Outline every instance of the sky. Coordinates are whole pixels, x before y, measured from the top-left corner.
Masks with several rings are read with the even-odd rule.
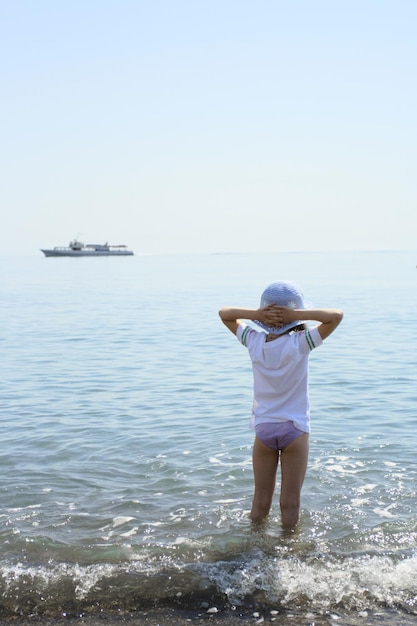
[[[415,250],[417,246],[417,36],[417,2],[413,0],[209,0],[0,0],[1,140],[0,237],[1,255],[39,255],[39,248],[65,245],[76,236],[86,243],[127,244],[136,254],[283,251],[379,250]]]

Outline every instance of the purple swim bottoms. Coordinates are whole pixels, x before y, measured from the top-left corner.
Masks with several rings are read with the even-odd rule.
[[[304,432],[295,427],[293,421],[286,421],[284,422],[273,422],[257,424],[255,428],[256,436],[267,446],[276,450],[283,450],[293,441]]]

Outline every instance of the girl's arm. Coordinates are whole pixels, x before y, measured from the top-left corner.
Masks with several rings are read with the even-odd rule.
[[[292,308],[271,305],[275,307],[275,314],[279,320],[277,325],[283,325],[295,320],[304,321],[316,321],[320,322],[318,330],[322,339],[326,339],[337,327],[343,319],[343,311],[336,309],[290,309]]]
[[[258,309],[252,309],[229,307],[224,307],[219,310],[219,315],[222,321],[232,333],[236,334],[239,324],[243,320],[258,320],[270,326],[278,326],[279,324],[278,320],[281,315],[277,310],[277,305],[269,305]]]

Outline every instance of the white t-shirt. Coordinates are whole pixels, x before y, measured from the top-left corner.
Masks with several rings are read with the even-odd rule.
[[[267,335],[244,324],[239,324],[237,332],[237,339],[248,348],[252,363],[254,386],[254,403],[251,423],[252,427],[259,423],[292,421],[296,427],[304,432],[310,432],[310,413],[308,389],[308,358],[311,351],[323,343],[317,327],[310,330],[299,331],[283,335],[272,341],[266,342]]]

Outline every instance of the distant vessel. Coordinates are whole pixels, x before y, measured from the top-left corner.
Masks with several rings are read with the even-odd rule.
[[[68,247],[55,247],[52,249],[40,249],[46,257],[70,257],[93,256],[130,256],[134,254],[133,251],[127,249],[126,245],[110,245],[106,242],[105,244],[84,244],[78,240],[74,240],[69,243]]]

